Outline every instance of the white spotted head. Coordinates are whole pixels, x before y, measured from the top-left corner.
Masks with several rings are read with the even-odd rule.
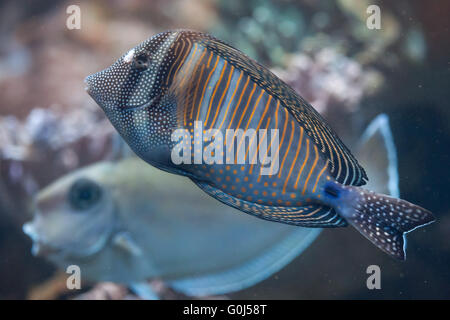
[[[120,58],[111,66],[104,70],[89,76],[85,80],[87,91],[92,97],[105,111],[114,108],[120,108],[124,109],[142,107],[158,95],[161,87],[161,78],[164,74],[163,69],[167,59],[168,52],[175,38],[177,33],[168,31],[154,36],[130,50]]]
[[[167,125],[169,115],[167,109],[161,111],[159,107],[167,92],[166,79],[169,67],[174,61],[173,44],[179,35],[179,31],[168,31],[154,36],[130,50],[109,67],[104,70],[87,77],[85,81],[87,91],[104,111],[114,126],[136,153],[148,152],[152,146],[162,144],[162,137],[158,134],[162,131],[160,126]]]

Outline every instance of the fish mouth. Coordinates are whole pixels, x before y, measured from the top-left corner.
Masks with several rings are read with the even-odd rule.
[[[91,83],[93,75],[91,75],[87,76],[84,80],[85,88],[84,88],[86,92],[90,95],[92,95],[92,83]]]
[[[88,76],[84,80],[85,86],[85,90],[98,105],[103,108],[104,105],[108,105],[113,104],[110,97],[105,97],[105,95],[98,91],[100,90],[95,90],[95,78],[104,71],[101,71]],[[120,106],[121,109],[133,110],[144,109],[159,101],[161,98],[161,94],[157,94],[157,95],[150,99],[150,100],[139,105],[131,106]]]
[[[98,73],[95,73],[88,76],[84,79],[85,88],[84,88],[86,92],[99,106],[103,108],[103,100],[101,96],[95,86],[95,77],[96,77]]]
[[[100,76],[104,71],[99,71],[99,72],[92,74],[88,76],[84,79],[85,90],[94,101],[103,109],[108,105],[113,105],[114,98],[113,100],[114,94],[105,94],[105,92],[102,92],[101,85],[98,80]]]
[[[32,246],[31,251],[33,256],[50,258],[53,257],[61,257],[84,258],[90,257],[96,254],[103,249],[110,238],[110,233],[103,235],[98,239],[90,246],[81,250],[77,250],[70,246],[58,246],[53,244],[41,234],[37,231],[35,226],[32,222],[28,222],[23,225],[22,229],[25,234],[32,240]]]
[[[34,256],[41,257],[47,257],[51,255],[61,254],[62,250],[63,249],[56,248],[49,245],[44,242],[34,242],[32,248],[32,253]]]
[[[33,256],[44,257],[46,257],[53,254],[57,254],[61,253],[62,249],[58,248],[55,247],[50,245],[43,240],[36,231],[35,228],[32,223],[27,223],[22,227],[23,231],[26,235],[30,237],[33,242],[32,248],[32,252]]]

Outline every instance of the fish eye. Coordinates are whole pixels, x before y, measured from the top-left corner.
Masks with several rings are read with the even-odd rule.
[[[70,204],[73,209],[78,210],[84,210],[88,209],[97,203],[101,197],[102,192],[100,186],[94,182],[85,178],[83,178],[78,180],[72,185],[68,195],[68,199]]]
[[[133,67],[138,70],[142,71],[147,69],[149,64],[149,59],[147,55],[145,54],[141,54],[134,58],[133,63]]]

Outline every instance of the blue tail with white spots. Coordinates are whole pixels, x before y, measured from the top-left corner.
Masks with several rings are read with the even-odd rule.
[[[331,203],[342,217],[379,248],[394,257],[401,260],[405,260],[405,251],[406,245],[405,238],[405,234],[419,227],[429,224],[435,220],[431,212],[418,206],[401,199],[396,198],[366,190],[360,187],[350,186],[345,186],[335,183],[329,183],[325,188],[325,193]]]

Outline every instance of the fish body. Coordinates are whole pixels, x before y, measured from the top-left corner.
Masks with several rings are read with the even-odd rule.
[[[158,34],[131,50],[110,67],[86,79],[88,92],[103,109],[114,126],[134,151],[149,164],[166,171],[188,177],[204,191],[220,201],[245,212],[263,219],[306,227],[342,227],[350,223],[378,247],[398,259],[404,259],[404,233],[435,220],[430,212],[405,201],[374,193],[359,187],[366,183],[367,176],[363,168],[323,118],[297,93],[268,70],[238,50],[206,34],[183,30],[177,30]]]

